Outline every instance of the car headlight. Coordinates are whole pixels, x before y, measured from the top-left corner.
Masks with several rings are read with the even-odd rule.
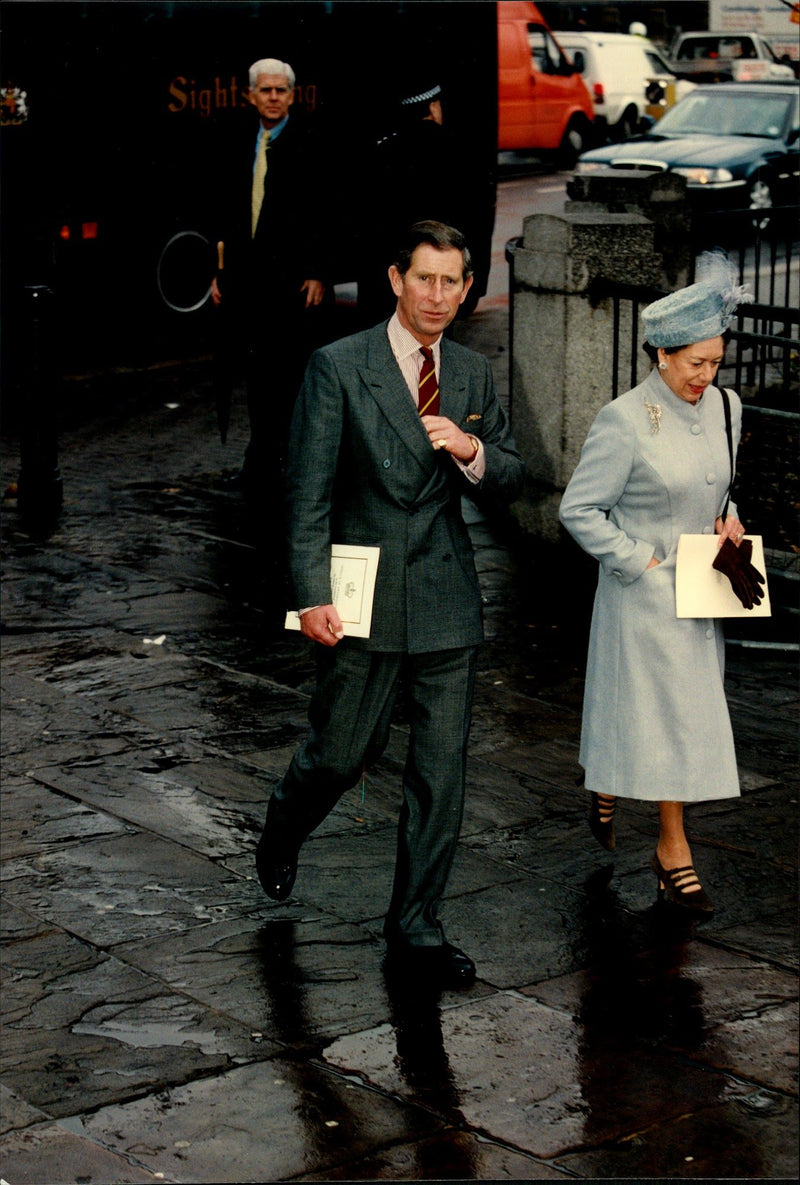
[[[576,174],[585,174],[592,173],[609,166],[604,162],[578,160],[575,170]]]
[[[686,177],[690,185],[703,186],[730,182],[734,178],[730,170],[723,168],[691,167],[689,168],[673,168],[673,172]]]

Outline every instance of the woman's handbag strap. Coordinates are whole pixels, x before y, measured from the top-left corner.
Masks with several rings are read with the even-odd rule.
[[[731,416],[730,401],[727,389],[721,387],[720,391],[722,399],[725,422],[727,440],[730,462],[730,482],[723,509],[721,516],[723,524],[726,518],[735,476],[734,458],[732,438]]]

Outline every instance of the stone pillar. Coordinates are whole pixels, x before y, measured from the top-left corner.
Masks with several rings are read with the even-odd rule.
[[[518,517],[525,529],[545,540],[556,541],[559,531],[557,512],[561,495],[577,462],[585,436],[598,410],[612,395],[613,307],[611,299],[596,296],[603,280],[661,286],[663,261],[654,246],[654,223],[640,213],[614,213],[577,202],[560,215],[534,214],[524,220],[522,243],[513,251],[511,417],[514,434],[531,475],[527,495],[517,506]],[[647,374],[650,364],[642,351],[637,382]],[[621,342],[630,341],[631,327],[622,323]]]
[[[687,286],[693,279],[692,222],[686,198],[686,178],[676,173],[600,168],[595,172],[573,176],[567,183],[567,200],[564,210],[593,210],[611,213],[639,213],[654,224],[654,247],[661,257],[661,277],[656,283],[669,291]]]

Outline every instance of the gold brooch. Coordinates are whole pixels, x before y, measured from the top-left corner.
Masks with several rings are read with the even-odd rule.
[[[644,402],[649,414],[651,427],[650,427],[651,434],[657,434],[660,429],[660,424],[662,413],[662,407],[658,404],[653,404],[649,403],[645,395]]]

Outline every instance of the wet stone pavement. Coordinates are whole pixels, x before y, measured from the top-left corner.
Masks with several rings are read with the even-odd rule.
[[[240,396],[226,447],[219,443],[206,366],[201,364],[83,380],[68,394],[75,411],[60,437],[65,509],[49,539],[26,535],[11,498],[3,506],[3,1014],[0,1176],[11,1185],[144,1182],[262,1182],[278,1180],[797,1179],[797,656],[782,649],[728,648],[728,688],[743,784],[742,800],[695,807],[690,816],[693,852],[718,912],[701,926],[658,906],[648,864],[657,831],[651,807],[630,803],[620,812],[617,851],[610,857],[591,840],[576,760],[587,622],[594,572],[570,547],[548,550],[522,537],[514,522],[472,518],[489,633],[481,658],[463,834],[444,914],[449,937],[476,958],[480,978],[468,993],[402,994],[382,977],[380,926],[390,890],[406,731],[400,704],[386,754],[303,848],[295,893],[284,905],[267,901],[254,878],[253,851],[270,791],[304,732],[313,668],[307,643],[283,631],[252,521],[229,483],[247,439]],[[508,387],[502,316],[478,313],[459,333],[491,356],[502,391]],[[4,484],[16,477],[18,441],[3,440]]]

